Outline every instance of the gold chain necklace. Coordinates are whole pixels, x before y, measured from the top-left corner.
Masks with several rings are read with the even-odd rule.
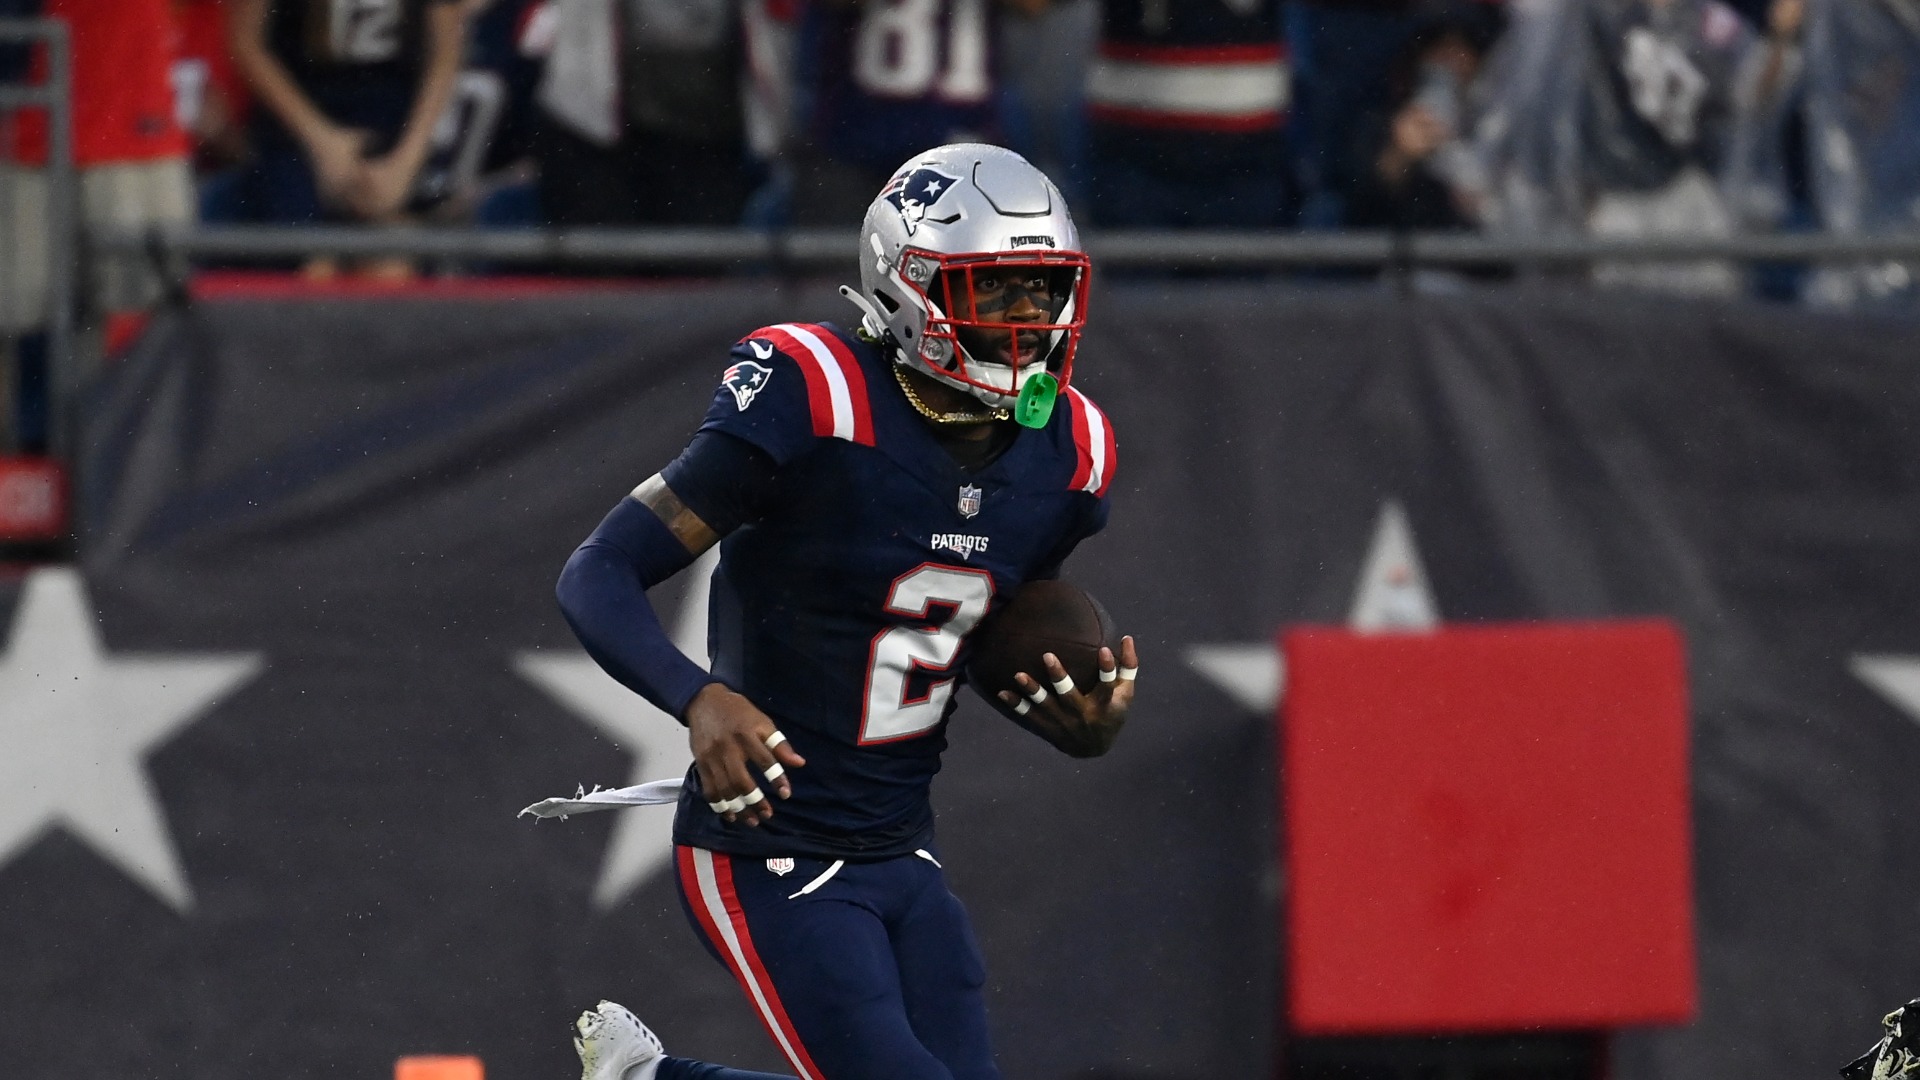
[[[981,412],[954,411],[948,412],[937,412],[924,404],[908,379],[901,364],[894,364],[893,371],[896,379],[909,403],[922,417],[936,424],[975,424],[1009,419],[1010,411],[1004,408],[991,408]]]

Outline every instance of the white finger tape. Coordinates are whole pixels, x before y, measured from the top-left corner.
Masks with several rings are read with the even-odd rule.
[[[766,737],[764,741],[766,746],[769,750],[773,749],[787,741],[787,737],[780,730],[776,729]]]
[[[1137,666],[1131,667],[1123,666],[1118,669],[1118,678],[1123,680],[1132,681],[1136,679],[1139,669]]]
[[[1115,682],[1118,677],[1118,672],[1114,670],[1103,670],[1099,671],[1099,679],[1103,684]]]
[[[763,771],[763,776],[769,782],[775,781],[784,775],[784,766],[780,763],[776,761],[768,766]]]
[[[1055,692],[1063,696],[1073,692],[1076,688],[1074,681],[1070,675],[1063,675],[1060,679],[1052,681],[1052,685]]]
[[[761,789],[755,788],[742,797],[741,801],[744,807],[757,805],[765,800],[765,796]]]
[[[1013,707],[1017,715],[1026,716],[1031,710],[1032,706],[1030,702],[1023,697],[1015,703]]]
[[[724,815],[731,813],[737,813],[743,810],[748,803],[741,797],[734,797],[716,802],[710,802],[709,806],[715,813]]]
[[[721,801],[707,803],[711,810],[717,814],[723,814],[728,812],[728,803],[725,799]]]
[[[1048,699],[1049,695],[1047,690],[1043,687],[1036,687],[1032,692],[1027,695],[1028,699],[1034,704],[1042,704]]]

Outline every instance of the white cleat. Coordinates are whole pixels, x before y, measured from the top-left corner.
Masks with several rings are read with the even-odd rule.
[[[582,1080],[651,1080],[664,1054],[664,1049],[659,1039],[625,1007],[603,999],[595,1008],[583,1012],[574,1024],[576,1032],[573,1043],[582,1063]]]

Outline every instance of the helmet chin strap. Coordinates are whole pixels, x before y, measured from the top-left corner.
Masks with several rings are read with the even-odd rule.
[[[1044,357],[1024,369],[1013,369],[1013,379],[1018,388],[1011,407],[1015,420],[1023,426],[1034,428],[1044,427],[1051,415],[1059,389],[1058,380],[1046,370]],[[901,347],[888,330],[884,321],[871,301],[849,286],[841,285],[837,291],[862,311],[862,327],[874,340],[889,343],[896,351],[895,362],[902,362]],[[930,375],[943,383],[979,398],[978,388],[931,370]],[[964,346],[955,342],[964,363],[974,363]],[[1051,336],[1047,355],[1057,348],[1058,331]]]
[[[862,324],[867,333],[876,340],[885,341],[891,336],[884,321],[871,301],[849,286],[843,285],[838,288],[840,294],[863,312]]]

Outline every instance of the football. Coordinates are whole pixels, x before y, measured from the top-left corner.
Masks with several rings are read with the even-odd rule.
[[[969,682],[982,697],[998,707],[997,693],[1002,689],[1020,692],[1013,676],[1023,671],[1045,684],[1049,681],[1041,659],[1046,652],[1055,653],[1080,689],[1098,686],[1099,650],[1105,646],[1118,651],[1119,643],[1112,620],[1102,605],[1084,590],[1061,580],[1037,580],[1022,585],[1004,607],[991,615],[974,635],[972,653],[966,669]]]

